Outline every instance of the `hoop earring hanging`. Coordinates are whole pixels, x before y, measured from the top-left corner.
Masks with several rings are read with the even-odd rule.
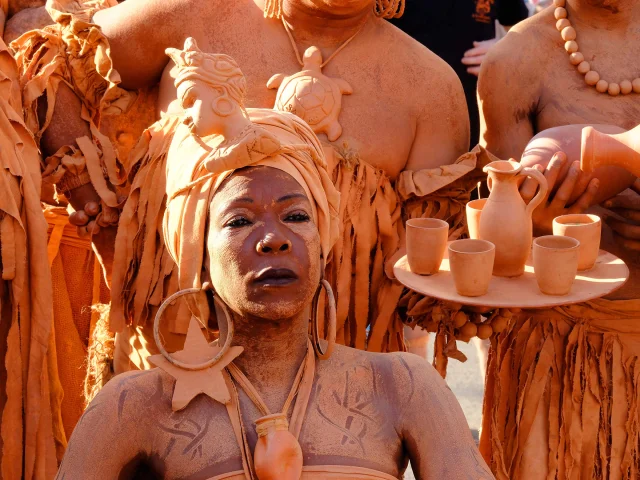
[[[312,305],[312,342],[315,354],[319,359],[324,360],[328,359],[331,355],[335,345],[337,316],[335,298],[331,287],[328,281],[323,278],[315,294]],[[323,352],[319,342],[320,338],[318,327],[318,305],[320,297],[320,293],[323,287],[326,293],[329,310],[329,324],[327,342],[328,344],[326,350]]]
[[[210,283],[206,282],[201,288],[192,288],[180,290],[169,297],[162,303],[154,319],[153,332],[155,342],[158,349],[165,359],[175,366],[185,370],[194,371],[203,370],[208,368],[220,361],[230,348],[234,332],[234,325],[227,306],[214,293],[214,301],[223,311],[226,317],[228,330],[225,342],[219,353],[212,358],[204,362],[197,364],[188,364],[174,358],[163,346],[160,337],[159,327],[162,316],[167,307],[180,297],[189,294],[194,294],[207,291],[211,289]]]

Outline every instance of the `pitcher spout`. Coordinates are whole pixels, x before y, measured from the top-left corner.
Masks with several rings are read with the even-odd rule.
[[[581,156],[581,168],[584,172],[589,173],[593,172],[596,168],[604,166],[617,166],[625,169],[636,176],[640,176],[640,125],[633,129],[623,133],[614,135],[605,134],[597,131],[592,127],[585,127],[582,131]]]

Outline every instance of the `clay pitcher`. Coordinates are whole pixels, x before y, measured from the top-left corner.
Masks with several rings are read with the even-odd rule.
[[[254,467],[258,480],[299,480],[302,474],[303,460],[302,450],[296,438],[288,431],[288,422],[285,414],[280,413],[262,417],[256,420],[256,428],[258,435],[258,440],[254,452]]]
[[[544,200],[547,190],[547,183],[543,174],[532,168],[526,168],[513,160],[492,162],[484,167],[484,171],[488,173],[488,185],[491,193],[482,211],[479,227],[479,238],[491,242],[495,245],[495,257],[493,275],[504,277],[516,277],[523,274],[525,265],[531,250],[532,242],[532,211]],[[536,180],[540,186],[538,193],[527,206],[519,193],[519,177],[523,176],[529,176]]]
[[[637,177],[640,176],[640,124],[636,127],[626,132],[618,134],[608,134],[600,133],[592,127],[585,127],[582,131],[581,160],[581,169],[585,172],[590,173],[598,167],[605,166],[617,166],[625,169]]]

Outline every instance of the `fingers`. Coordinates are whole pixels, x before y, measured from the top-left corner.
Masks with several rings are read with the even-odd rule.
[[[630,195],[619,195],[606,201],[603,205],[605,208],[614,209],[619,209],[640,210],[640,198]]]
[[[611,218],[609,218],[606,222],[612,229],[612,230],[620,235],[626,239],[631,240],[640,241],[640,226],[634,225]]]
[[[580,171],[579,162],[573,162],[565,178],[560,185],[553,198],[552,205],[556,208],[560,209],[565,207],[572,193],[580,175]]]
[[[464,57],[484,56],[495,43],[496,43],[494,39],[489,40],[476,42],[473,42],[474,48],[469,49],[464,53]]]
[[[567,159],[565,152],[556,152],[553,156],[547,166],[545,173],[545,177],[547,181],[548,187],[548,192],[552,192],[555,188],[556,182],[562,169]]]
[[[520,188],[520,192],[521,196],[526,203],[528,203],[532,200],[536,193],[539,185],[537,181],[531,177],[527,177]],[[537,164],[532,167],[542,173],[544,173],[544,166]]]
[[[636,210],[615,208],[611,210],[626,219],[632,222],[640,223],[640,211]]]
[[[479,66],[485,58],[485,55],[481,55],[477,56],[472,56],[468,57],[466,56],[461,59],[461,62],[465,65],[473,66],[477,65]]]
[[[95,217],[100,211],[100,205],[96,202],[87,202],[84,207],[84,212],[91,217]]]
[[[118,209],[111,207],[105,205],[102,210],[103,221],[106,225],[103,226],[112,225],[117,225],[119,218],[119,213]]]
[[[617,244],[628,250],[640,252],[640,227],[636,226],[610,218],[605,221],[612,229],[615,232],[614,239]]]
[[[477,76],[479,76],[480,70],[481,72],[481,67],[479,66],[477,67],[471,67],[467,69],[467,72],[470,74]]]
[[[570,210],[571,213],[581,213],[593,205],[594,200],[599,188],[600,184],[599,180],[594,178],[589,183],[586,190],[574,203],[571,207]]]
[[[636,240],[627,239],[618,235],[614,236],[614,241],[619,245],[628,250],[639,252],[640,250],[640,241]]]
[[[71,213],[69,216],[69,223],[70,223],[75,226],[80,227],[84,226],[85,225],[89,222],[89,216],[83,211],[78,211]]]

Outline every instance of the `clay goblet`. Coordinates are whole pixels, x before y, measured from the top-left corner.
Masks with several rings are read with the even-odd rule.
[[[599,254],[601,235],[601,220],[597,215],[587,214],[569,214],[556,217],[553,221],[553,234],[559,236],[565,236],[577,239],[580,243],[578,258],[578,271],[582,271],[590,269],[594,266]]]
[[[471,239],[478,239],[479,226],[481,213],[488,199],[484,198],[483,199],[479,199],[468,202],[466,206],[466,215],[469,234]]]
[[[559,296],[566,295],[570,292],[577,272],[580,241],[571,237],[550,235],[536,238],[533,243],[533,266],[538,286],[543,294]]]
[[[427,218],[418,218],[408,220],[406,224],[406,242],[407,258],[411,272],[422,275],[431,275],[438,272],[443,259],[447,244],[449,228],[448,223],[442,220]]]
[[[489,241],[474,239],[465,239],[452,242],[448,248],[450,268],[452,273],[456,290],[461,295],[471,297],[481,296],[487,293],[492,276],[495,256],[495,245]]]

